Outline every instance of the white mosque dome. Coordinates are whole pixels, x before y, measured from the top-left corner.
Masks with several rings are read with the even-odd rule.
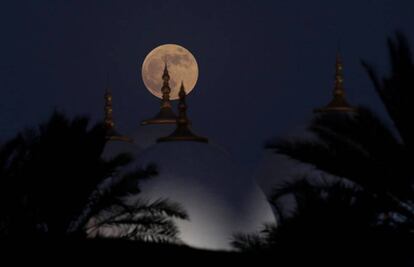
[[[234,234],[239,232],[248,233],[260,230],[264,223],[275,222],[274,216],[265,196],[252,179],[246,175],[224,150],[217,146],[212,144],[188,141],[174,141],[159,143],[150,147],[141,153],[135,162],[140,168],[152,163],[156,164],[159,172],[158,176],[143,182],[141,186],[142,190],[141,196],[148,199],[168,198],[181,204],[189,215],[190,221],[177,220],[180,231],[180,238],[188,245],[200,248],[215,249],[231,249],[230,243]]]

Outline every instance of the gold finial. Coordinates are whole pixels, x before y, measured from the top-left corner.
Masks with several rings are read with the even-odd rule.
[[[105,101],[104,112],[105,110],[104,126],[106,130],[106,136],[107,140],[115,140],[129,142],[133,142],[131,141],[133,140],[128,137],[120,135],[115,129],[115,124],[113,118],[112,98],[112,94],[109,86],[107,86],[105,91],[105,95],[104,97]]]
[[[345,94],[343,86],[343,80],[344,82],[343,75],[343,66],[341,56],[338,50],[336,58],[336,66],[335,79],[334,96],[338,96],[343,97],[345,96]]]
[[[335,80],[332,100],[324,107],[315,110],[315,112],[332,112],[330,111],[339,112],[355,112],[356,110],[355,108],[351,107],[346,99],[345,94],[344,86],[343,85],[344,81],[343,76],[343,65],[341,56],[339,49],[336,56],[335,71]]]
[[[161,108],[171,108],[170,96],[171,90],[169,84],[170,78],[168,70],[167,62],[165,62],[164,72],[163,73],[162,77],[163,81],[163,85],[161,89],[162,95],[162,101]]]
[[[113,119],[112,97],[112,95],[109,86],[107,86],[106,91],[104,96],[105,102],[104,111],[105,113],[104,124],[107,130],[108,129],[114,129],[115,125]]]
[[[170,89],[169,82],[170,78],[168,70],[167,62],[165,62],[164,70],[162,75],[163,83],[161,90],[162,94],[161,105],[159,113],[154,117],[151,119],[145,120],[141,122],[142,125],[157,124],[174,124],[177,118],[177,117],[173,111],[170,99],[171,87]]]
[[[193,141],[207,143],[208,139],[204,137],[196,136],[190,129],[190,122],[187,116],[186,94],[183,82],[182,81],[179,93],[179,102],[178,106],[179,114],[178,118],[176,120],[176,128],[174,132],[170,135],[166,137],[158,138],[157,142],[180,141]]]

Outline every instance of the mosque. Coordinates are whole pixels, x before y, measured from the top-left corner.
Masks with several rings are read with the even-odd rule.
[[[116,129],[113,118],[112,99],[111,91],[107,89],[105,96],[105,118],[104,122],[108,132],[107,143],[103,156],[107,157],[122,152],[131,153],[134,157],[134,167],[144,168],[149,164],[156,164],[159,174],[155,177],[142,183],[140,197],[155,200],[161,198],[167,198],[181,204],[189,216],[189,221],[175,220],[180,231],[180,239],[186,244],[194,247],[208,249],[222,249],[227,250],[232,248],[230,244],[234,234],[254,232],[262,228],[263,224],[275,222],[274,215],[265,195],[252,178],[247,176],[224,148],[211,142],[207,137],[200,136],[194,132],[187,114],[187,94],[184,82],[179,85],[178,96],[178,112],[174,111],[171,99],[170,72],[166,62],[163,71],[159,76],[162,81],[159,112],[153,117],[142,121],[140,126],[128,136],[120,134]]]
[[[122,152],[129,152],[135,157],[134,166],[143,168],[149,164],[155,164],[159,172],[158,176],[142,184],[142,197],[151,199],[168,198],[181,204],[189,215],[189,221],[176,220],[180,233],[180,239],[186,244],[197,248],[214,249],[231,249],[230,243],[234,235],[240,232],[245,233],[256,232],[262,228],[265,223],[275,223],[275,217],[267,200],[271,188],[283,181],[273,178],[280,177],[284,170],[282,165],[274,162],[283,162],[278,155],[267,151],[255,178],[247,176],[242,169],[223,148],[216,144],[210,142],[208,138],[196,134],[191,127],[191,122],[187,114],[187,93],[183,82],[179,85],[178,98],[178,113],[173,110],[171,98],[170,75],[167,63],[165,63],[163,72],[158,75],[162,82],[159,112],[153,117],[142,121],[140,126],[128,136],[121,135],[116,129],[112,113],[112,95],[108,88],[105,94],[105,125],[108,131],[107,137],[108,141],[103,156],[107,157]],[[342,62],[338,52],[336,63],[335,85],[332,101],[324,107],[315,110],[316,113],[325,112],[352,112],[356,110],[347,103],[343,86]],[[289,166],[289,170],[296,169]]]

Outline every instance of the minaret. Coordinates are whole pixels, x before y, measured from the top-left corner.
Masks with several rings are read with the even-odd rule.
[[[179,102],[178,106],[179,114],[178,118],[176,120],[176,128],[174,132],[170,135],[166,137],[158,138],[157,142],[180,141],[191,141],[207,143],[208,139],[204,137],[196,136],[190,129],[190,122],[187,116],[186,94],[183,82],[182,81],[179,93]]]
[[[356,108],[350,106],[346,99],[345,95],[345,91],[343,85],[343,66],[341,56],[338,50],[336,58],[336,64],[335,83],[333,93],[333,97],[331,101],[324,107],[316,109],[315,110],[316,113],[321,112],[355,112]]]
[[[115,126],[113,119],[112,97],[112,95],[108,86],[106,89],[104,97],[105,101],[104,111],[105,113],[104,124],[105,128],[109,131],[113,131]]]
[[[113,118],[112,94],[109,87],[108,85],[104,96],[105,101],[104,110],[105,117],[104,118],[104,126],[106,130],[106,136],[107,140],[115,140],[128,142],[132,142],[133,141],[129,138],[121,135],[116,132],[115,128],[115,124]]]
[[[162,93],[161,105],[159,113],[154,117],[151,119],[145,120],[141,122],[141,125],[158,124],[174,124],[176,121],[177,117],[174,112],[173,113],[172,106],[170,100],[170,95],[171,89],[169,85],[169,82],[170,78],[168,70],[167,63],[165,63],[164,71],[162,77],[163,81],[163,85],[161,89]]]

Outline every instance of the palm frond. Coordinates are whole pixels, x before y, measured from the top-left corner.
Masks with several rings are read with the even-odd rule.
[[[380,80],[373,66],[363,61],[362,64],[367,71],[373,83],[375,88],[383,103],[406,145],[412,152],[414,141],[413,139],[414,131],[411,126],[411,118],[412,100],[414,96],[414,62],[413,64],[410,48],[407,39],[403,34],[397,33],[395,39],[388,38],[388,45],[390,57],[391,69],[389,76]]]
[[[175,223],[172,219],[176,218],[181,219],[188,219],[188,215],[179,204],[165,199],[161,199],[151,202],[138,199],[131,203],[126,204],[122,201],[116,205],[112,205],[95,217],[95,224],[89,227],[88,231],[101,231],[104,236],[109,232],[116,232],[117,237],[130,239],[157,242],[177,242],[179,231]]]
[[[247,234],[243,233],[236,233],[235,235],[234,233],[231,243],[232,247],[233,247],[238,250],[244,252],[252,252],[264,250],[267,245],[265,242],[264,238],[258,233]]]

